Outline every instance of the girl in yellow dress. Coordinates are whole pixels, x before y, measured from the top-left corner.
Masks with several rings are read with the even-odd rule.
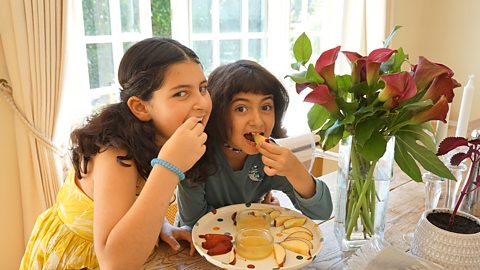
[[[91,117],[84,126],[73,131],[71,135],[72,148],[71,152],[73,168],[58,194],[56,204],[39,216],[26,249],[20,269],[138,269],[144,264],[154,247],[159,236],[174,248],[179,248],[178,242],[174,239],[191,241],[190,232],[184,229],[171,227],[164,218],[171,197],[178,183],[187,177],[198,175],[197,168],[207,161],[204,155],[206,148],[204,144],[208,135],[203,131],[211,111],[211,100],[207,90],[207,82],[197,55],[190,49],[171,39],[150,38],[139,42],[127,50],[119,66],[118,79],[121,86],[120,102],[108,106],[98,114]],[[191,254],[195,250],[191,244]]]

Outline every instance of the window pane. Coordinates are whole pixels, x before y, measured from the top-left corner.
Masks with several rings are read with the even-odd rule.
[[[290,22],[293,23],[300,23],[301,21],[301,20],[302,0],[291,0],[290,9],[291,7],[290,14]]]
[[[262,62],[263,60],[263,46],[264,44],[262,39],[250,39],[248,44],[249,52],[248,50],[248,55],[249,57],[254,59],[258,62]]]
[[[87,52],[88,66],[90,87],[91,89],[96,88],[108,86],[112,85],[114,82],[114,69],[113,64],[112,43],[104,43],[102,44],[86,44]]]
[[[170,0],[151,0],[151,11],[152,15],[151,19],[152,23],[152,30],[153,36],[171,37],[171,17]]]
[[[192,33],[211,33],[212,31],[211,9],[212,5],[211,0],[192,0],[191,5],[192,3]]]
[[[212,41],[210,40],[206,40],[204,41],[193,41],[192,48],[197,54],[199,56],[201,64],[203,65],[205,74],[209,74],[213,69],[213,48]]]
[[[248,23],[249,32],[263,32],[264,30],[264,22],[265,18],[264,1],[262,0],[249,0],[249,25]]]
[[[139,17],[139,5],[138,0],[120,0],[121,22],[121,26],[122,32],[140,32]]]
[[[321,20],[317,18],[321,17],[320,11],[324,8],[325,2],[324,0],[309,0],[308,3],[308,23],[309,27],[311,30],[320,31],[321,29]]]
[[[220,0],[219,6],[220,28],[220,32],[241,32],[242,12],[242,4],[241,0]]]
[[[137,42],[132,41],[130,42],[123,42],[123,52],[125,53],[128,49],[130,47]]]
[[[83,0],[82,5],[83,10],[84,30],[85,36],[106,35],[110,35],[111,33],[110,19],[109,2],[108,0]]]
[[[91,104],[93,109],[98,112],[101,109],[107,105],[114,103],[116,103],[120,101],[119,92],[112,89],[112,92],[108,94],[101,95],[97,98],[91,100]]]
[[[240,59],[242,54],[241,47],[241,41],[239,40],[224,40],[220,41],[220,64],[225,64],[233,62]]]

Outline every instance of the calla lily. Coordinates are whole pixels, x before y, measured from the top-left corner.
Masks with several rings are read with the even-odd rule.
[[[381,63],[387,61],[396,50],[394,50],[387,48],[381,48],[379,49],[373,50],[366,58],[366,77],[367,83],[370,87],[371,86],[377,82],[379,78],[379,72]]]
[[[335,99],[336,97],[335,93],[330,93],[329,89],[326,84],[323,84],[319,85],[311,92],[305,97],[304,101],[307,102],[315,103],[321,105],[331,113],[335,115],[339,115],[339,109]]]
[[[445,123],[446,123],[446,117],[449,109],[448,102],[447,98],[445,96],[441,96],[440,98],[434,105],[427,109],[413,116],[410,123],[414,125],[420,124],[429,121],[435,120],[439,120]]]
[[[457,87],[462,86],[448,73],[444,73],[435,78],[428,88],[421,100],[426,100],[431,99],[433,103],[436,103],[441,96],[445,96],[450,104],[453,100],[454,94],[453,89]]]
[[[344,51],[343,52],[344,54],[350,62],[352,70],[351,75],[353,84],[357,84],[361,82],[366,80],[365,65],[365,60],[363,56],[356,52]]]
[[[416,95],[417,91],[415,83],[411,75],[407,72],[401,72],[399,73],[390,74],[386,75],[382,75],[379,79],[385,82],[385,88],[380,92],[378,96],[378,100],[384,102],[384,107],[390,109],[395,108],[402,102],[411,98]]]
[[[335,66],[335,62],[338,56],[338,52],[340,51],[340,45],[334,48],[326,51],[321,54],[317,60],[315,65],[315,69],[323,78],[331,90],[336,91],[337,87],[334,70]]]
[[[414,78],[417,88],[419,92],[424,91],[431,83],[435,78],[443,74],[448,74],[450,78],[454,75],[453,71],[444,65],[436,63],[431,62],[424,57],[420,55],[418,65],[413,66]]]

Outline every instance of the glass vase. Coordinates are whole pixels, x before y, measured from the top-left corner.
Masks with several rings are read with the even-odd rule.
[[[394,152],[394,137],[390,138],[387,144],[386,151],[382,157],[378,160],[370,161],[364,158],[357,150],[355,146],[355,136],[350,136],[341,142],[339,149],[339,154],[337,184],[338,188],[335,209],[335,224],[334,231],[342,251],[349,251],[354,250],[361,246],[375,235],[383,239],[384,237],[385,225],[390,182],[393,174]]]

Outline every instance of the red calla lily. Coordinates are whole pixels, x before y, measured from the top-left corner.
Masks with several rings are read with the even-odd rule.
[[[443,74],[448,74],[450,78],[454,75],[453,71],[444,65],[430,62],[429,60],[420,55],[419,60],[417,65],[413,66],[414,78],[419,92],[424,91],[431,83],[435,78]]]
[[[384,107],[390,109],[395,108],[402,102],[411,98],[416,95],[417,91],[415,83],[411,75],[407,72],[401,72],[399,73],[390,74],[386,75],[382,75],[379,79],[385,82],[385,88],[380,92],[378,96],[378,100],[384,102]]]
[[[434,105],[427,109],[413,116],[411,120],[411,124],[415,125],[434,120],[439,120],[445,123],[446,123],[446,117],[449,109],[448,102],[447,98],[445,96],[441,96],[440,98]]]
[[[339,109],[335,99],[336,97],[335,93],[330,93],[329,88],[324,84],[322,84],[317,86],[314,90],[305,97],[304,101],[314,103],[321,105],[327,109],[330,112],[334,114],[338,114],[339,113]]]
[[[338,47],[333,48],[322,53],[317,60],[315,65],[315,69],[323,78],[331,90],[336,91],[337,87],[334,70],[335,66],[335,62],[338,56],[338,52],[340,51],[340,46],[336,46]]]

